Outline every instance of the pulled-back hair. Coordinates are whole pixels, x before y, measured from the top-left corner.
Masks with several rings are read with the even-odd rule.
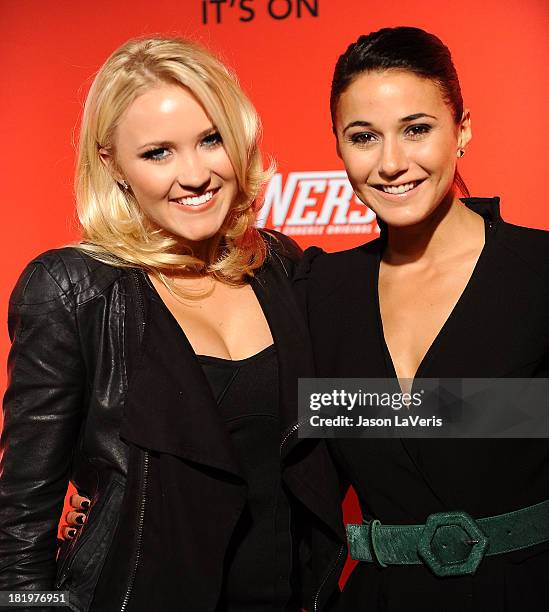
[[[117,266],[139,266],[166,280],[165,273],[180,271],[184,267],[208,273],[225,282],[239,284],[264,262],[266,254],[265,244],[255,225],[258,203],[256,198],[271,172],[264,170],[258,146],[259,120],[254,108],[241,89],[232,73],[210,53],[196,44],[181,39],[160,37],[130,40],[112,54],[96,75],[86,100],[81,127],[75,185],[79,218],[83,231],[83,241],[77,246],[98,259]],[[113,150],[115,129],[123,113],[136,98],[152,88],[163,84],[180,85],[188,89],[204,108],[219,132],[237,178],[238,194],[204,261],[197,258],[189,252],[181,253],[181,245],[174,236],[152,224],[143,213],[131,191],[122,188],[100,158],[100,149]]]
[[[360,36],[338,59],[333,75],[330,98],[331,124],[335,126],[336,109],[340,97],[355,79],[363,73],[393,70],[409,72],[419,77],[433,81],[439,88],[446,102],[452,110],[453,117],[456,124],[461,121],[463,113],[463,101],[458,76],[449,50],[438,37],[419,28],[402,26],[393,28],[384,28],[366,35]],[[455,182],[464,195],[468,196],[469,192],[462,178],[456,170]]]

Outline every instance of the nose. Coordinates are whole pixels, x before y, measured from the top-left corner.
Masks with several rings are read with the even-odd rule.
[[[176,180],[182,188],[192,191],[200,192],[207,188],[210,182],[211,176],[210,169],[198,151],[191,151],[182,156],[178,167]]]
[[[408,158],[402,143],[399,142],[397,138],[386,138],[383,143],[379,163],[379,172],[380,176],[387,179],[395,177],[405,172],[408,168]]]

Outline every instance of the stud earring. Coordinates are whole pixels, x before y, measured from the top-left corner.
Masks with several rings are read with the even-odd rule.
[[[123,189],[127,191],[130,188],[125,180],[121,180],[119,184],[121,185]]]

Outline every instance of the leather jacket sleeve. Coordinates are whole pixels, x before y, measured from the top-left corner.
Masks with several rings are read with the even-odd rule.
[[[54,590],[57,530],[68,481],[72,456],[81,424],[85,375],[80,349],[76,322],[74,290],[62,260],[50,251],[29,264],[21,276],[10,298],[8,325],[12,344],[8,361],[8,385],[4,400],[4,425],[0,443],[1,458],[0,463],[0,590]]]

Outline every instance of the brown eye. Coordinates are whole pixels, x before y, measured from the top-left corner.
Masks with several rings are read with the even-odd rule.
[[[424,124],[416,124],[411,126],[407,129],[406,134],[414,139],[418,139],[427,134],[432,130],[431,126]]]
[[[376,140],[376,136],[374,134],[367,132],[358,132],[350,136],[350,139],[353,144],[363,145],[372,143]]]

